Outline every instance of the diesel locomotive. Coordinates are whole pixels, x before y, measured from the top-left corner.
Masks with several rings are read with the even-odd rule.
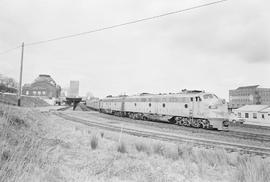
[[[125,95],[119,96],[109,96],[103,99],[89,100],[86,101],[87,106],[101,112],[123,117],[128,117],[133,119],[148,120],[157,120],[162,119],[174,124],[185,126],[199,128],[223,130],[228,130],[229,121],[228,118],[228,109],[225,100],[218,98],[215,94],[202,91],[188,91],[186,90],[179,93],[171,94],[148,94],[146,93],[138,95],[129,96]]]

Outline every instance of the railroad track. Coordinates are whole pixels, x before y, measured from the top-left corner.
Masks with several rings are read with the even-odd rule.
[[[73,116],[58,112],[54,112],[52,113],[62,118],[70,121],[79,123],[93,127],[97,127],[103,129],[118,132],[122,131],[122,132],[127,134],[141,137],[145,137],[159,140],[177,142],[186,142],[194,144],[198,146],[221,148],[222,148],[228,151],[238,151],[241,153],[250,154],[254,154],[264,156],[270,156],[270,148],[260,147],[248,145],[226,142],[205,139],[192,137],[180,136],[179,135],[167,134],[159,132],[149,131],[142,131],[134,129],[126,128],[121,128],[120,126],[116,126],[108,124],[100,123],[83,119]]]
[[[222,131],[222,135],[232,137],[243,139],[253,140],[256,141],[265,142],[267,142],[265,143],[270,142],[270,135],[260,134],[246,132],[236,131],[228,131],[227,133],[223,132]]]
[[[270,135],[264,134],[255,133],[243,131],[233,131],[235,130],[225,131],[207,130],[205,129],[188,127],[175,125],[176,124],[170,124],[166,122],[162,121],[151,121],[147,122],[142,120],[135,120],[128,118],[119,117],[117,116],[100,113],[96,114],[100,117],[108,119],[112,119],[112,118],[119,121],[129,122],[133,122],[145,125],[152,126],[160,128],[164,128],[171,129],[179,131],[179,130],[183,130],[188,131],[194,133],[202,133],[216,135],[227,137],[242,139],[247,140],[257,141],[267,143],[269,143],[269,147],[270,145]]]

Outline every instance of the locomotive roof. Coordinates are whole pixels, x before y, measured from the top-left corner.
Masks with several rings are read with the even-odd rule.
[[[119,96],[111,96],[103,99],[108,99],[125,98],[130,97],[134,98],[138,98],[153,97],[178,97],[182,96],[183,97],[196,96],[200,96],[205,94],[209,94],[211,93],[201,92],[181,92],[179,93],[162,94],[150,94],[146,93],[138,95],[133,95],[127,96],[129,95]]]

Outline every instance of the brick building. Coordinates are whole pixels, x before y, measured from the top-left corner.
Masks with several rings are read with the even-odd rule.
[[[60,86],[56,84],[56,82],[52,79],[50,75],[41,74],[35,79],[33,83],[29,84],[25,84],[23,87],[22,92],[23,95],[34,96],[36,96],[48,98],[57,98],[60,96],[61,88]]]
[[[248,105],[270,105],[270,88],[262,88],[258,86],[260,85],[254,85],[252,86],[246,86],[240,87],[234,90],[229,90],[229,108],[232,109],[236,109],[243,106]]]

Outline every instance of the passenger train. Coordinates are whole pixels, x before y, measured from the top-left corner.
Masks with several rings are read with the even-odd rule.
[[[214,94],[201,91],[189,91],[185,90],[180,93],[172,94],[150,94],[144,93],[139,95],[129,96],[124,95],[122,96],[108,96],[104,99],[88,100],[86,102],[87,106],[101,112],[123,117],[128,117],[133,119],[150,120],[165,118],[166,121],[180,125],[198,128],[224,130],[228,130],[229,121],[228,120],[228,111],[226,101],[219,98]]]

